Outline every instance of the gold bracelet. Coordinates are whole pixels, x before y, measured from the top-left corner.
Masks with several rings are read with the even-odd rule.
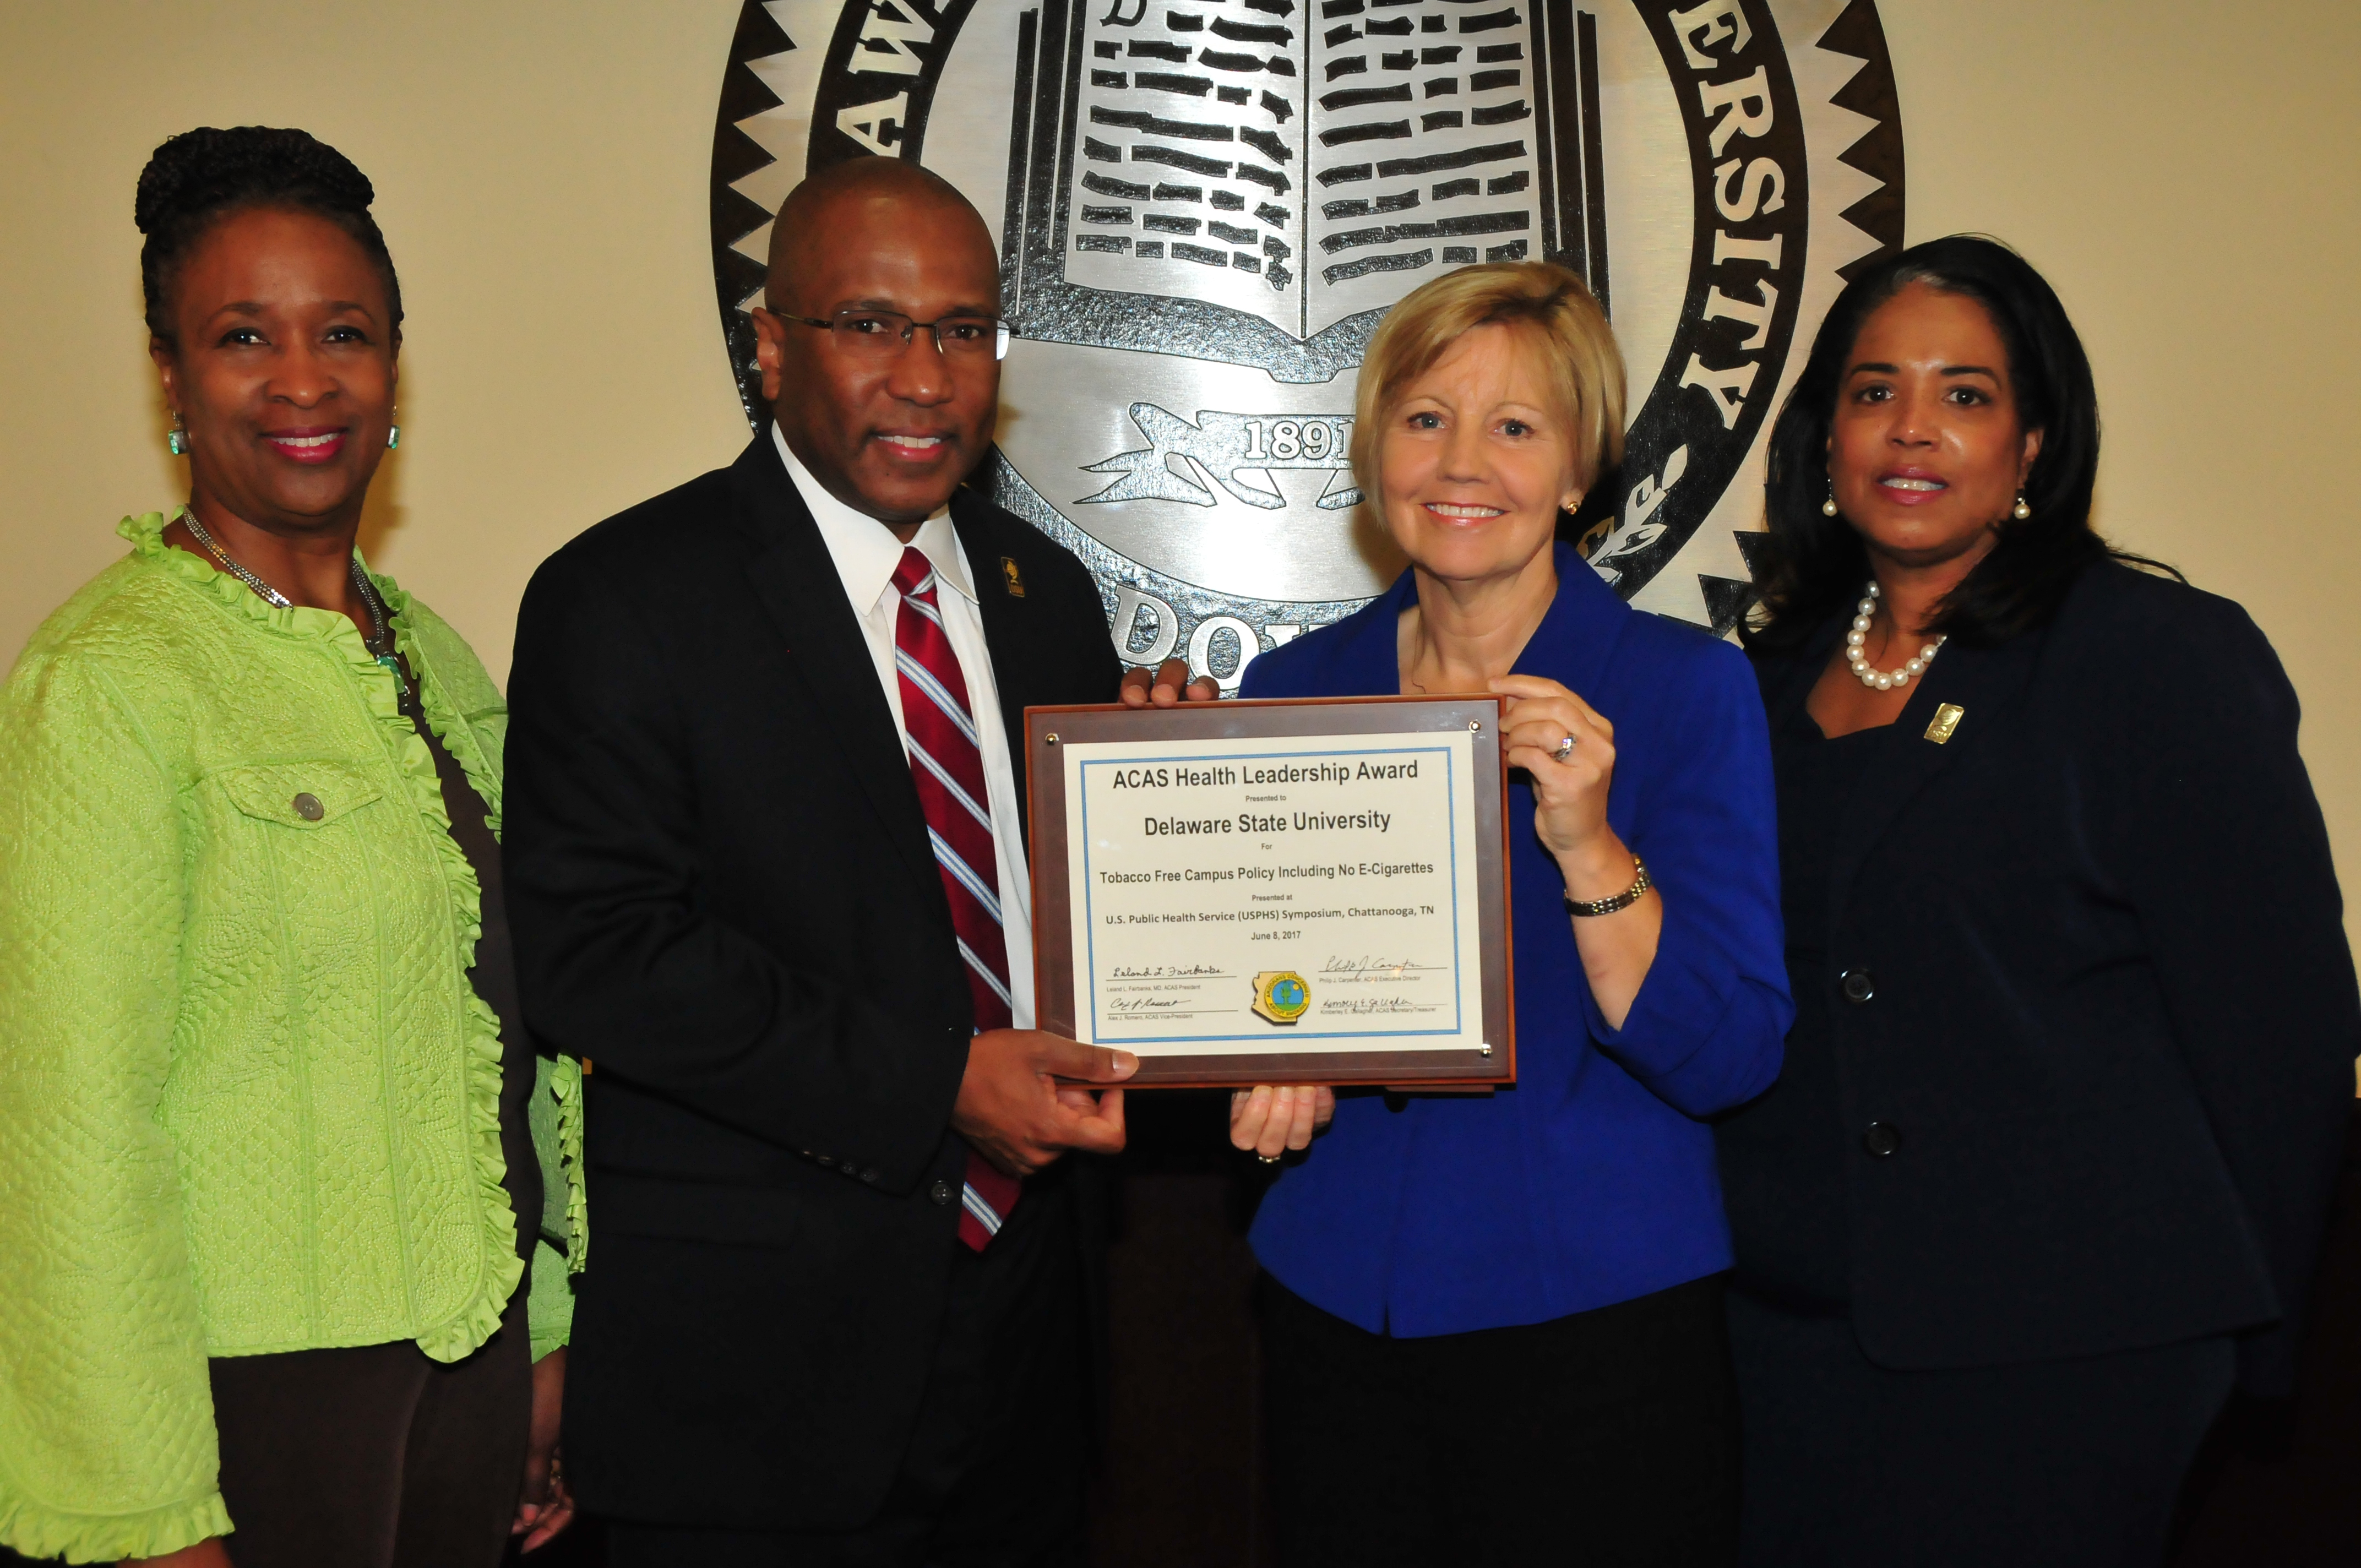
[[[1630,888],[1621,894],[1607,899],[1593,901],[1576,901],[1567,894],[1564,898],[1565,907],[1570,915],[1576,916],[1595,916],[1613,914],[1633,905],[1649,892],[1653,884],[1644,864],[1635,853],[1633,859],[1635,880]]]

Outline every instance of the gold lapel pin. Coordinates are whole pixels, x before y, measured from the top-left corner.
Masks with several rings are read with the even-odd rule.
[[[1005,589],[1009,596],[1020,598],[1026,597],[1026,590],[1017,564],[1011,557],[1002,556],[1000,561]]]
[[[1939,706],[1924,733],[1925,740],[1939,745],[1947,742],[1952,736],[1964,715],[1964,708],[1959,705],[1947,703]]]

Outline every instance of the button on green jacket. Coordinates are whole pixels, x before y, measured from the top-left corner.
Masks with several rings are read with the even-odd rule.
[[[461,1359],[491,1335],[522,1273],[500,1142],[500,1021],[466,982],[478,929],[478,883],[449,829],[433,761],[349,620],[313,609],[273,609],[238,581],[161,543],[162,513],[123,522],[131,549],[42,625],[0,693],[0,1543],[29,1556],[95,1561],[164,1553],[233,1527],[220,1494],[207,1358],[412,1340],[437,1361]],[[505,703],[472,652],[441,619],[378,577],[432,726],[499,821]],[[544,1060],[533,1114],[548,1196],[532,1301],[536,1354],[564,1341],[570,1303],[565,1263],[544,1266],[553,1240],[583,1263],[578,1065]]]

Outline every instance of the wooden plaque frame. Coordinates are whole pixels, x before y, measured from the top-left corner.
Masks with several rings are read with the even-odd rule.
[[[1485,1052],[1466,1049],[1244,1052],[1216,1055],[1140,1056],[1139,1070],[1124,1087],[1198,1087],[1303,1082],[1420,1089],[1505,1087],[1515,1080],[1512,952],[1508,915],[1507,773],[1499,751],[1501,700],[1495,696],[1374,697],[1189,702],[1169,708],[1106,705],[1027,707],[1026,720],[1038,1027],[1073,1038],[1076,1015],[1065,768],[1057,748],[1068,743],[1400,736],[1476,730],[1495,743],[1473,745],[1477,948]]]

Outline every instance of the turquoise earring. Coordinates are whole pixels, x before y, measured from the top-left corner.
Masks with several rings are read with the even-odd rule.
[[[187,449],[185,431],[177,423],[168,434],[168,449],[172,456],[178,457],[184,455]]]
[[[388,450],[398,449],[400,439],[400,428],[397,424],[390,427],[388,444]]]

